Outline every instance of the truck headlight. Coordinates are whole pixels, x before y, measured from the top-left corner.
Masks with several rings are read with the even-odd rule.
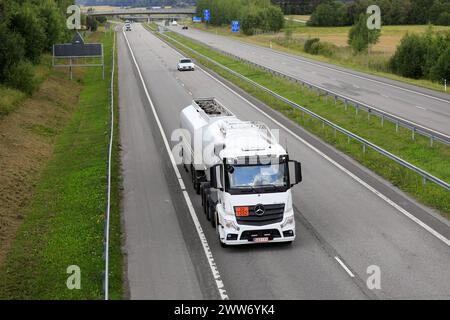
[[[281,228],[283,228],[287,226],[290,226],[294,224],[294,216],[290,216],[281,224]]]
[[[240,230],[239,226],[232,220],[224,219],[224,226],[229,229],[230,228],[232,228],[238,231]]]

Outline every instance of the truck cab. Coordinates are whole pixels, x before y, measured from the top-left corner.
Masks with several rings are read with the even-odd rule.
[[[197,143],[187,143],[183,150],[183,160],[190,168],[194,187],[201,196],[206,217],[216,229],[218,238],[222,245],[231,245],[273,242],[292,242],[295,238],[295,224],[291,188],[302,180],[300,163],[289,159],[287,152],[277,141],[271,131],[264,123],[252,121],[242,121],[236,117],[215,98],[195,99],[192,104],[181,112],[181,125]],[[200,149],[200,139],[202,151],[195,149]]]

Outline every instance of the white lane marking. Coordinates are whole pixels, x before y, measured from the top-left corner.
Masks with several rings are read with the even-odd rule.
[[[338,256],[333,257],[335,258],[335,259],[349,275],[349,276],[353,278],[354,276],[354,275],[350,270],[341,260]]]
[[[222,299],[225,300],[229,298],[224,287],[224,285],[211,251],[194,208],[187,192],[186,192],[184,184],[170,148],[167,138],[154,106],[136,59],[125,32],[122,32],[126,41],[141,82],[143,86],[145,94],[150,105],[165,145],[166,150],[170,158],[171,163],[179,182],[191,216],[195,226],[212,273],[216,283],[217,288]]]
[[[358,89],[361,88],[357,85],[352,84],[354,85],[352,86]]]
[[[269,115],[257,107],[251,102],[232,89],[222,82],[203,69],[199,67],[200,70],[229,90],[246,102],[256,110],[270,119],[279,126],[289,133],[295,138],[303,143],[318,154],[359,183],[383,200],[396,209],[401,213],[413,221],[450,247],[450,240],[445,237],[435,230],[417,218],[399,205],[383,194],[368,184],[360,178],[345,168],[325,154],[309,143],[293,132],[285,126]]]
[[[391,98],[389,96],[384,94],[379,94],[382,96],[386,98]]]
[[[415,107],[419,109],[426,110],[428,110],[426,108],[419,106],[416,105]]]

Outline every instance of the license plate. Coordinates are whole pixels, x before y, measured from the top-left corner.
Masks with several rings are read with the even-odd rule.
[[[252,241],[261,243],[264,242],[268,242],[269,240],[269,238],[267,237],[257,237],[252,239],[254,240]]]

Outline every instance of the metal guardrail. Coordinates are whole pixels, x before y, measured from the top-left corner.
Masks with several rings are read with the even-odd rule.
[[[105,261],[104,280],[104,299],[109,301],[109,254],[110,222],[111,200],[111,175],[112,157],[112,153],[114,133],[114,85],[115,65],[116,43],[116,34],[114,30],[113,33],[112,63],[111,73],[110,90],[110,125],[109,144],[108,148],[107,177],[107,194],[106,217],[105,225],[104,248],[104,257]]]
[[[361,143],[363,147],[363,152],[365,152],[367,147],[368,147],[394,161],[404,167],[413,171],[423,177],[424,184],[428,180],[450,191],[450,184],[438,178],[391,153],[363,138],[339,126],[304,107],[297,104],[252,80],[223,65],[216,61],[204,55],[180,42],[165,34],[160,32],[162,36],[167,38],[190,51],[216,65],[237,77],[250,83],[254,86],[268,93],[276,98],[305,113],[306,113],[312,117],[321,121],[323,125],[327,125],[333,128],[335,135],[337,131],[347,136],[348,140],[352,139]]]
[[[450,138],[443,133],[439,133],[410,121],[391,114],[369,105],[320,86],[311,83],[305,80],[299,79],[287,74],[268,67],[263,66],[228,52],[216,48],[185,35],[182,35],[192,41],[209,48],[224,55],[228,56],[263,70],[272,74],[307,87],[311,90],[317,90],[319,97],[322,92],[326,97],[330,96],[334,99],[335,103],[340,100],[344,103],[346,111],[348,106],[349,105],[353,105],[357,114],[360,109],[365,110],[368,114],[369,120],[372,114],[379,117],[383,127],[385,119],[386,120],[390,121],[396,125],[396,132],[402,127],[411,130],[411,137],[413,141],[416,134],[420,134],[430,139],[430,146],[433,146],[433,142],[437,141],[450,146]]]

